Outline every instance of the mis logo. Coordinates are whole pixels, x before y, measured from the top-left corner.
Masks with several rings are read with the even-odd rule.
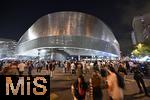
[[[0,99],[1,97],[5,98],[5,100],[9,99],[10,100],[10,99],[21,100],[22,98],[27,99],[31,100],[30,99],[32,98],[37,100],[50,100],[50,79],[49,75],[42,75],[38,76],[40,75],[28,76],[20,76],[14,75],[8,76],[0,75]]]
[[[13,95],[19,95],[19,89],[20,91],[20,95],[25,95],[25,91],[26,89],[26,94],[28,95],[32,95],[31,94],[32,91],[32,94],[37,95],[45,95],[48,90],[47,91],[48,85],[49,84],[47,84],[49,80],[47,80],[47,78],[43,76],[39,76],[33,77],[23,76],[25,77],[19,77],[18,82],[17,81],[17,80],[14,81],[18,83],[14,84],[16,83],[13,83],[12,77],[6,77],[6,95],[10,95],[11,92]],[[40,90],[42,91],[39,91]]]

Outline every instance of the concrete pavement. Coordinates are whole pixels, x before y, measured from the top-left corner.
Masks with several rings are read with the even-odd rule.
[[[56,68],[55,72],[54,73],[54,77],[50,79],[50,100],[73,100],[73,98],[71,92],[71,85],[74,81],[76,78],[77,77],[73,75],[73,77],[70,73],[70,72],[64,74],[62,68]],[[125,80],[126,85],[126,89],[124,91],[125,100],[150,100],[150,97],[145,96],[144,93],[140,94],[138,94],[139,90],[138,91],[138,87],[136,83],[133,78],[133,76],[134,75],[130,74],[126,77],[126,82]],[[32,72],[32,75],[49,75],[49,71],[47,71],[44,67],[41,72],[42,73],[37,73],[36,69],[35,68]],[[146,86],[148,89],[149,92],[150,90],[150,78],[145,78],[147,79],[144,79]],[[103,90],[103,100],[108,100],[107,90]],[[88,81],[91,74],[90,71],[85,77],[86,81]],[[27,72],[27,68],[24,73],[26,76]],[[87,98],[86,100],[88,100],[88,95]]]
[[[57,68],[59,69],[56,69],[54,76],[51,80],[50,83],[51,84],[50,87],[51,91],[50,89],[50,95],[51,99],[49,100],[73,100],[70,87],[73,82],[74,81],[76,77],[71,75],[72,74],[68,73],[64,74],[61,68]],[[132,75],[128,75],[126,78],[125,84],[126,82],[126,89],[124,90],[125,100],[150,100],[150,97],[145,96],[144,93],[140,94],[138,94],[138,87],[136,83],[132,77],[134,76]],[[150,79],[145,79],[145,82],[147,89],[148,87],[148,91],[150,91]],[[104,93],[103,100],[108,100],[108,96],[106,90],[103,90],[103,95]],[[86,76],[86,80],[88,80],[88,77],[90,76]],[[90,73],[89,75],[91,75]],[[88,100],[87,98],[86,100]],[[88,96],[87,97],[88,99]]]

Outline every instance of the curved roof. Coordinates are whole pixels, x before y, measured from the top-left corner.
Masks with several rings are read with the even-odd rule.
[[[119,55],[120,51],[119,44],[112,32],[101,20],[95,17],[84,13],[78,12],[58,12],[50,14],[49,14],[42,17],[33,24],[25,33],[19,40],[17,48],[18,52],[24,52],[24,51],[33,49],[41,47],[64,47],[79,48],[83,48],[101,51],[112,53],[118,55]],[[24,47],[21,46],[24,45]]]

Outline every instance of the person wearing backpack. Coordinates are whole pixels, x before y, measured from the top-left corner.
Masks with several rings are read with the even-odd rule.
[[[74,99],[75,100],[85,100],[86,93],[88,89],[88,85],[85,81],[83,76],[81,74],[73,84],[71,87],[72,92]]]

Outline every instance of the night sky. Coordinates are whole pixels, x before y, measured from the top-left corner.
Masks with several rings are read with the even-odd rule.
[[[135,16],[139,16],[150,12],[150,0],[17,0],[19,1],[13,0],[1,0],[0,3],[0,38],[4,38],[13,39],[18,41],[19,39],[33,23],[41,17],[49,13],[60,11],[78,11],[90,14],[95,16],[102,20],[112,31],[119,42],[121,47],[121,51],[125,54],[129,53],[132,49],[131,47],[132,47],[131,37],[130,35],[132,30],[132,21],[134,17]]]

